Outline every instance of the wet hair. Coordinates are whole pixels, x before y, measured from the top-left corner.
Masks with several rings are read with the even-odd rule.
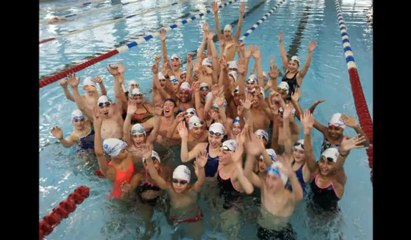
[[[164,101],[164,103],[167,101],[173,102],[175,107],[177,106],[177,104],[175,100],[171,98],[166,98]]]

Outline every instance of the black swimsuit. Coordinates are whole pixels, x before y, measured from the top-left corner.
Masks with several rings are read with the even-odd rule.
[[[286,77],[289,72],[288,70],[284,75],[282,79],[282,81],[284,81],[288,83],[289,87],[289,93],[288,91],[287,99],[291,99],[291,95],[295,92],[296,88],[300,87],[297,81],[297,79],[296,77],[298,73],[298,70],[292,78],[288,78]]]

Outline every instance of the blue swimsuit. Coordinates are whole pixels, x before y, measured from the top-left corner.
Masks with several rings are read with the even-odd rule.
[[[204,168],[205,168],[205,173],[206,177],[214,177],[216,172],[217,172],[219,161],[219,159],[218,154],[216,157],[212,157],[209,155],[208,156],[207,162],[206,164]],[[208,144],[206,150],[208,154],[209,154],[209,145],[211,144]]]

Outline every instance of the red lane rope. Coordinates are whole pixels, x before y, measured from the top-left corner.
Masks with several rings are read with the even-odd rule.
[[[371,180],[373,183],[373,125],[372,121],[364,95],[359,76],[355,62],[348,35],[346,25],[345,25],[340,7],[339,1],[337,0],[335,2],[336,6],[338,19],[344,51],[345,58],[347,63],[348,73],[350,78],[350,82],[357,114],[359,119],[360,124],[362,128],[367,136],[369,140],[370,144],[366,151],[368,156],[369,166],[371,169]]]
[[[39,82],[39,87],[41,88],[47,85],[65,77],[69,74],[75,72],[77,72],[89,66],[108,58],[119,53],[118,49],[114,49],[106,53],[94,58],[87,61],[78,65],[73,66],[66,69],[51,76],[47,77],[46,77]]]
[[[54,229],[61,221],[63,218],[67,218],[70,213],[76,209],[76,205],[82,203],[89,195],[89,191],[90,189],[86,186],[79,186],[68,196],[66,200],[61,201],[57,207],[56,207],[47,215],[39,222],[39,239],[41,240],[45,236],[51,233]]]

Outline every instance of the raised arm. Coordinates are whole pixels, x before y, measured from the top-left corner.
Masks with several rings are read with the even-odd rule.
[[[369,146],[369,140],[367,136],[359,124],[356,120],[356,119],[350,116],[343,114],[342,113],[341,118],[345,124],[346,125],[354,129],[356,132],[357,133],[365,137],[365,139],[364,146],[367,147]]]
[[[239,18],[237,28],[237,30],[235,34],[234,39],[235,43],[237,43],[240,37],[242,25],[243,25],[243,18],[245,10],[245,2],[241,2],[239,8]]]
[[[285,159],[286,160],[284,164],[283,163],[284,168],[280,168],[280,172],[282,172],[287,175],[289,180],[291,184],[292,189],[291,194],[293,202],[296,203],[303,199],[303,192],[301,184],[299,182],[297,177],[295,173],[292,169],[290,156],[286,156]]]
[[[100,170],[103,174],[105,176],[110,180],[113,181],[115,180],[116,173],[112,171],[109,171],[108,165],[104,155],[103,148],[103,144],[101,136],[101,130],[102,120],[100,116],[98,115],[97,111],[95,111],[97,113],[93,114],[93,118],[94,117],[93,121],[95,133],[94,146],[94,148],[96,156]]]
[[[299,72],[299,76],[297,79],[299,86],[301,86],[303,79],[307,72],[311,63],[312,55],[317,43],[315,41],[311,41],[308,47],[308,51],[306,61],[302,70],[300,71]]]
[[[71,147],[74,143],[73,139],[71,135],[67,138],[65,140],[63,133],[63,131],[57,126],[56,126],[51,129],[51,134],[60,141],[61,144],[65,147]]]
[[[96,76],[95,78],[95,82],[98,84],[99,84],[101,95],[107,95],[107,91],[102,78],[100,76]]]
[[[282,60],[283,68],[285,72],[288,67],[288,62],[287,53],[284,44],[283,33],[281,32],[279,32],[278,37],[279,39],[280,53]]]
[[[162,107],[158,106],[155,106],[155,108],[153,120],[153,125],[154,125],[152,130],[147,138],[147,143],[152,144],[154,143],[156,139],[160,129],[161,121]]]
[[[189,153],[188,148],[188,132],[187,127],[186,127],[184,122],[180,122],[177,127],[178,132],[181,138],[181,144],[180,157],[182,162],[184,163],[189,161],[196,157],[202,149],[199,149],[203,146],[202,143],[198,143]]]
[[[335,168],[338,169],[342,168],[349,153],[351,149],[361,148],[364,147],[364,144],[366,140],[366,137],[360,134],[357,135],[349,139],[343,138],[339,150],[339,156],[338,156]]]
[[[284,154],[287,155],[287,158],[290,159],[292,155],[293,150],[292,149],[292,142],[290,124],[290,118],[293,118],[292,113],[292,105],[290,104],[284,104],[283,110],[284,108],[283,117],[283,125],[284,143]]]
[[[168,62],[168,57],[166,43],[166,31],[163,27],[160,31],[160,36],[161,44],[162,48],[163,60],[164,63]]]
[[[73,95],[71,94],[68,88],[67,80],[65,79],[64,79],[59,82],[61,87],[62,87],[65,95],[67,99],[73,102],[75,102]]]
[[[131,121],[132,115],[136,112],[137,108],[137,107],[134,100],[129,100],[126,117],[124,121],[123,130],[123,140],[127,142],[129,145],[131,142],[131,133],[130,135],[131,127]]]
[[[223,38],[224,39],[222,32],[221,34],[221,29],[220,27],[218,14],[219,8],[218,4],[215,0],[212,5],[212,7],[214,15],[215,24],[217,35],[220,42]]]
[[[197,180],[193,185],[192,189],[197,192],[201,192],[201,188],[205,180],[205,172],[204,167],[206,164],[208,157],[208,155],[206,151],[204,150],[202,151],[200,151],[196,158],[196,159],[194,162],[194,167],[195,173],[197,177]]]
[[[77,106],[79,110],[80,110],[90,119],[94,118],[93,117],[93,113],[86,108],[82,97],[79,93],[78,88],[78,87],[80,80],[75,75],[75,73],[74,73],[67,75],[67,82],[71,87],[73,92],[73,96]]]
[[[150,146],[146,146],[144,147],[143,148],[143,163],[144,161],[147,165],[149,173],[151,177],[156,183],[160,189],[169,189],[170,187],[168,183],[160,176],[154,166],[152,158],[152,147]]]
[[[301,122],[303,126],[304,132],[304,153],[306,162],[309,170],[310,170],[311,176],[314,176],[316,172],[317,172],[319,167],[314,158],[314,154],[312,140],[312,130],[314,122],[314,118],[310,112],[309,110],[306,110],[302,113],[301,118]]]

